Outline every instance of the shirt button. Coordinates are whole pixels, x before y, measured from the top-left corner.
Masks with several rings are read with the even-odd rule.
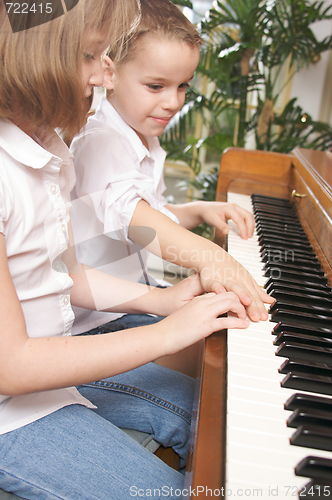
[[[59,262],[55,262],[54,264],[54,268],[56,271],[60,271],[60,263]]]
[[[50,193],[53,194],[53,195],[57,193],[58,188],[56,184],[52,184],[49,189]]]
[[[70,299],[68,295],[67,295],[65,296],[64,296],[63,300],[63,304],[66,305],[68,305],[70,301]]]

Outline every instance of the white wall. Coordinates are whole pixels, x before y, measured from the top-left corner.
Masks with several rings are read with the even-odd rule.
[[[310,114],[314,120],[320,120],[332,124],[332,51],[322,53],[321,60],[317,63],[301,70],[295,74],[292,84],[290,98],[297,97],[297,104],[301,106],[304,110]],[[313,26],[313,30],[317,39],[322,40],[323,38],[332,34],[332,21],[322,21]]]

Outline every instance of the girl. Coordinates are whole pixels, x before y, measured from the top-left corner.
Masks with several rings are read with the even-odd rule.
[[[54,130],[56,126],[70,136],[82,126],[87,109],[86,102],[94,86],[103,84],[101,57],[108,44],[115,39],[121,44],[138,16],[136,0],[81,0],[70,12],[42,25],[13,33],[2,0],[0,4],[0,198],[0,318],[0,488],[28,499],[104,500],[129,498],[134,495],[150,496],[153,489],[167,488],[169,498],[178,497],[183,484],[183,476],[167,466],[120,430],[120,426],[151,433],[157,441],[176,450],[184,466],[187,450],[193,392],[193,379],[148,362],[162,355],[172,354],[223,328],[248,326],[245,310],[234,294],[209,294],[191,299],[202,291],[196,278],[169,290],[155,289],[148,293],[145,287],[136,283],[126,284],[109,276],[77,264],[71,243],[69,194],[75,180],[71,155]],[[89,308],[103,307],[107,310],[151,313],[169,316],[155,325],[100,336],[71,337],[73,318],[71,304]],[[217,318],[228,310],[233,314],[228,318]]]

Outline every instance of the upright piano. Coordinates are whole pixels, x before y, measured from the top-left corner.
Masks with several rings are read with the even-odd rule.
[[[192,443],[186,474],[186,493],[188,498],[231,498],[238,497],[286,500],[302,498],[332,498],[332,204],[332,153],[296,148],[291,155],[231,148],[222,153],[216,199],[238,203],[254,213],[256,224],[255,237],[246,241],[240,239],[235,226],[231,226],[227,241],[217,233],[216,242],[225,248],[251,272],[259,284],[265,287],[276,299],[267,321],[252,325],[246,330],[219,331],[206,339],[202,354],[196,410],[192,431]]]

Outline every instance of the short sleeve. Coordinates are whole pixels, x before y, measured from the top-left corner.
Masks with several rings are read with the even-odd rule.
[[[158,200],[155,190],[153,179],[140,171],[140,164],[134,149],[125,137],[114,130],[97,127],[93,130],[89,130],[83,135],[74,140],[71,147],[74,159],[76,174],[76,184],[74,192],[74,198],[83,198],[93,209],[98,220],[103,224],[103,234],[117,234],[119,239],[126,243],[132,243],[128,236],[128,228],[138,202],[143,199],[152,207],[162,212],[174,220],[174,215],[165,208],[162,201]],[[82,223],[86,229],[86,224],[82,219]],[[76,218],[76,224],[80,223]]]

